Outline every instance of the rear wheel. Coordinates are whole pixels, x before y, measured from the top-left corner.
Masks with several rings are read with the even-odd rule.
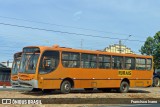
[[[68,81],[66,80],[62,82],[61,87],[60,89],[61,93],[66,94],[70,92],[71,90],[71,83]]]
[[[157,77],[156,76],[153,80],[153,86],[158,87],[160,86],[160,79]]]
[[[129,90],[129,86],[128,82],[124,81],[122,81],[120,85],[120,88],[117,90],[121,93],[127,93]]]

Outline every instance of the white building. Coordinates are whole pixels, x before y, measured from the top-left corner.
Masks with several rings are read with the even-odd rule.
[[[1,64],[9,68],[12,68],[12,62],[1,62]]]
[[[124,53],[135,54],[131,49],[124,45],[115,44],[113,45],[109,45],[109,47],[107,47],[103,50],[109,52],[121,53],[126,54]]]

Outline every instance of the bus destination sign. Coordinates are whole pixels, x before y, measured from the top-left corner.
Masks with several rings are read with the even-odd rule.
[[[132,71],[130,70],[119,70],[118,73],[119,76],[131,76],[132,75]]]

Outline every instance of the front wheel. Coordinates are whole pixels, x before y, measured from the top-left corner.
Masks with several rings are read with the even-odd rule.
[[[124,81],[122,81],[120,85],[120,88],[117,90],[121,93],[127,93],[129,90],[129,86],[128,82]]]
[[[158,87],[160,86],[160,79],[157,77],[156,76],[153,80],[153,86]]]
[[[62,82],[61,87],[60,89],[62,94],[68,94],[71,90],[71,83],[68,81],[66,80]]]

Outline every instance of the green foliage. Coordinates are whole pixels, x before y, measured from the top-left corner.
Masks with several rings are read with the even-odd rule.
[[[140,54],[147,55],[152,55],[154,59],[154,67],[156,68],[160,68],[160,31],[156,33],[154,37],[149,37],[151,36],[148,37],[144,44],[139,51],[142,53]]]
[[[155,46],[154,39],[152,37],[148,37],[146,41],[145,42],[144,46],[142,46],[140,52],[142,53],[140,54],[147,55],[153,55],[154,53],[154,44]]]

